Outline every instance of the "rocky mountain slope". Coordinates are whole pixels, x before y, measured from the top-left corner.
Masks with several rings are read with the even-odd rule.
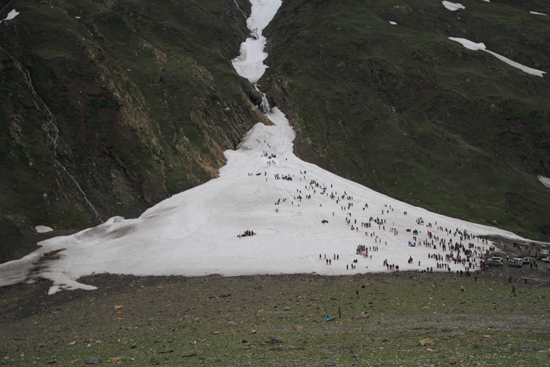
[[[534,238],[547,238],[550,234],[550,190],[539,181],[538,176],[550,177],[550,88],[549,75],[535,76],[508,65],[487,52],[469,50],[447,37],[456,37],[485,43],[487,49],[529,67],[550,72],[550,17],[530,12],[550,14],[550,9],[545,1],[460,1],[465,8],[450,12],[440,1],[413,0],[408,2],[287,0],[265,33],[270,41],[266,63],[271,66],[260,82],[271,98],[287,113],[298,132],[297,154],[303,158],[400,200],[453,216],[509,229]]]
[[[0,24],[0,123],[2,135],[0,159],[3,172],[0,182],[0,262],[26,251],[22,248],[43,238],[34,234],[34,225],[48,225],[61,234],[94,225],[114,215],[137,216],[145,209],[171,195],[216,177],[218,169],[225,164],[224,149],[234,149],[246,132],[258,121],[267,121],[254,105],[259,97],[250,84],[235,73],[230,60],[238,54],[240,44],[248,34],[242,12],[249,10],[249,3],[242,2],[240,11],[235,1],[166,1],[155,4],[145,1],[44,1],[40,3],[19,0],[0,5],[3,14],[14,8],[21,13],[14,20]]]
[[[471,51],[446,37],[462,37],[487,44],[487,48],[525,65],[549,71],[549,18],[528,13],[532,10],[550,13],[543,1],[462,2],[467,8],[452,13],[438,1],[386,2],[286,0],[268,29],[268,72],[260,82],[271,98],[290,118],[298,132],[295,149],[302,158],[396,198],[449,215],[499,226],[538,239],[550,237],[550,192],[536,177],[550,177],[549,78],[526,74],[485,53]],[[3,173],[0,179],[0,262],[17,257],[46,236],[34,233],[34,225],[51,225],[57,235],[88,227],[115,215],[133,217],[160,200],[213,178],[225,161],[223,150],[234,149],[254,123],[268,120],[255,108],[260,98],[249,83],[234,72],[231,62],[247,34],[244,15],[251,7],[245,0],[181,1],[44,0],[39,3],[24,0],[0,3],[0,19],[15,7],[21,15],[0,25],[0,124],[1,128],[0,157]]]

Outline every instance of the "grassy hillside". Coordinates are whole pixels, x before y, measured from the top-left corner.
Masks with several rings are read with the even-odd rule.
[[[0,121],[1,132],[0,161],[3,171],[0,182],[0,261],[17,256],[21,244],[35,242],[34,225],[47,225],[56,229],[57,234],[84,228],[116,215],[133,216],[170,195],[197,185],[217,175],[217,169],[225,163],[224,150],[235,147],[253,124],[264,118],[253,105],[258,97],[251,86],[234,72],[230,60],[238,54],[240,44],[247,35],[244,18],[232,0],[208,1],[166,1],[154,4],[146,1],[102,1],[78,0],[69,2],[50,0],[40,2],[17,0],[10,2],[0,16],[14,8],[21,13],[14,20],[0,24]],[[241,1],[241,7],[248,12],[249,5]]]
[[[466,9],[455,12],[448,11],[439,1],[356,1],[286,0],[266,32],[269,38],[269,68],[260,83],[273,99],[288,114],[299,133],[296,150],[301,157],[391,196],[448,215],[502,227],[533,238],[548,239],[550,235],[550,190],[540,183],[536,176],[550,176],[550,85],[548,73],[543,78],[527,74],[484,52],[468,50],[447,37],[459,37],[486,44],[487,49],[530,67],[550,72],[550,18],[528,13],[532,11],[550,13],[548,3],[541,1],[501,1],[497,2],[463,1]]]

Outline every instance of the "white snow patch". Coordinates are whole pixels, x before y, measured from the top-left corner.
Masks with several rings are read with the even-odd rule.
[[[490,0],[482,0],[485,2],[490,2]]]
[[[450,40],[460,43],[466,48],[472,50],[480,50],[489,53],[502,61],[527,73],[533,75],[542,77],[546,72],[531,68],[518,63],[511,60],[501,55],[486,49],[486,46],[482,43],[475,43],[463,38],[459,38],[449,37]]]
[[[0,24],[1,23],[4,21],[12,20],[13,19],[18,15],[21,14],[14,9],[12,9],[8,14],[6,18],[2,20],[0,20]]]
[[[393,21],[389,21],[390,24],[393,25],[397,25],[397,23]]]
[[[466,40],[468,39],[459,38],[449,37],[450,40],[461,43],[465,48],[472,50],[485,50],[486,46],[482,43],[476,43],[472,41]]]
[[[548,188],[550,188],[550,178],[542,177],[544,176],[539,175],[538,178],[541,183]]]
[[[266,38],[262,34],[263,29],[267,26],[276,13],[282,2],[281,0],[252,0],[251,14],[247,21],[247,26],[251,33],[252,37],[247,39],[240,47],[240,55],[231,61],[238,74],[246,78],[252,83],[257,83],[266,70],[267,66],[262,63],[268,55],[263,51],[266,42]]]
[[[452,11],[456,11],[460,9],[465,9],[465,6],[459,3],[455,3],[447,1],[442,1],[442,3],[448,10]]]
[[[547,14],[542,13],[538,12],[530,11],[530,13],[536,15],[547,16]]]
[[[45,233],[52,232],[53,230],[52,228],[47,226],[39,225],[40,226],[36,226],[35,229],[37,233]]]
[[[95,273],[201,276],[209,274],[236,275],[311,273],[335,275],[388,271],[384,263],[399,265],[400,270],[424,270],[429,267],[436,271],[453,271],[466,269],[464,264],[433,259],[434,254],[444,257],[449,254],[449,243],[473,244],[478,254],[483,254],[491,244],[472,236],[497,235],[523,241],[521,237],[500,229],[446,217],[393,199],[299,159],[293,153],[294,132],[284,114],[276,107],[267,116],[274,125],[256,124],[246,135],[237,150],[226,150],[227,165],[220,169],[219,177],[199,186],[173,196],[148,209],[137,219],[112,218],[100,225],[69,236],[56,237],[39,243],[40,249],[23,258],[0,265],[0,286],[33,281],[40,277],[54,281],[49,295],[65,289],[92,289],[96,287],[79,283],[78,278]],[[268,23],[266,13],[275,15],[271,0],[253,0],[250,24],[261,27]],[[256,63],[250,63],[245,57],[241,58],[243,75],[255,79],[261,77]],[[365,245],[369,256],[356,253],[357,245]],[[28,273],[40,262],[40,269],[30,279]],[[256,232],[253,236],[240,237],[246,230]],[[247,55],[255,59],[260,49],[255,49]],[[472,271],[479,267],[479,259],[473,259]],[[440,244],[444,239],[448,245],[445,251]],[[44,260],[44,254],[57,254]],[[240,48],[247,51],[247,45]]]

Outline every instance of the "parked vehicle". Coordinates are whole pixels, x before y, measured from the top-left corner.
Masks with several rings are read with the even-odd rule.
[[[503,266],[503,262],[501,261],[496,260],[492,259],[488,259],[487,261],[487,265],[494,266]]]
[[[528,257],[524,257],[523,260],[523,264],[529,264],[530,262],[530,258]]]
[[[548,256],[544,258],[543,257],[542,261],[548,263],[550,263],[550,256]]]
[[[510,259],[508,263],[510,266],[517,267],[521,267],[523,264],[523,259],[519,258],[512,258],[514,259]]]

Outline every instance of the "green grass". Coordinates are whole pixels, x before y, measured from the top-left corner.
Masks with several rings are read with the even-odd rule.
[[[7,317],[4,324],[11,337],[3,336],[2,358],[10,365],[29,365],[46,363],[54,357],[62,364],[81,364],[88,357],[102,358],[106,362],[113,357],[123,357],[123,364],[199,365],[308,366],[324,365],[323,360],[334,361],[336,365],[409,366],[456,363],[461,366],[496,365],[548,365],[548,345],[550,337],[542,322],[547,311],[547,273],[527,269],[526,273],[508,267],[479,273],[479,281],[451,274],[402,273],[332,277],[293,275],[223,278],[216,276],[198,278],[156,277],[137,278],[128,276],[104,275],[83,279],[83,283],[97,285],[99,290],[66,292],[52,296],[41,294],[48,286],[47,282],[4,289],[0,295],[0,306]],[[422,346],[418,342],[427,338],[434,343]],[[370,313],[366,320],[359,317],[362,311]],[[524,284],[520,276],[528,276],[529,282]],[[327,314],[336,319],[332,322],[326,322]],[[511,274],[513,283],[507,281]]]

